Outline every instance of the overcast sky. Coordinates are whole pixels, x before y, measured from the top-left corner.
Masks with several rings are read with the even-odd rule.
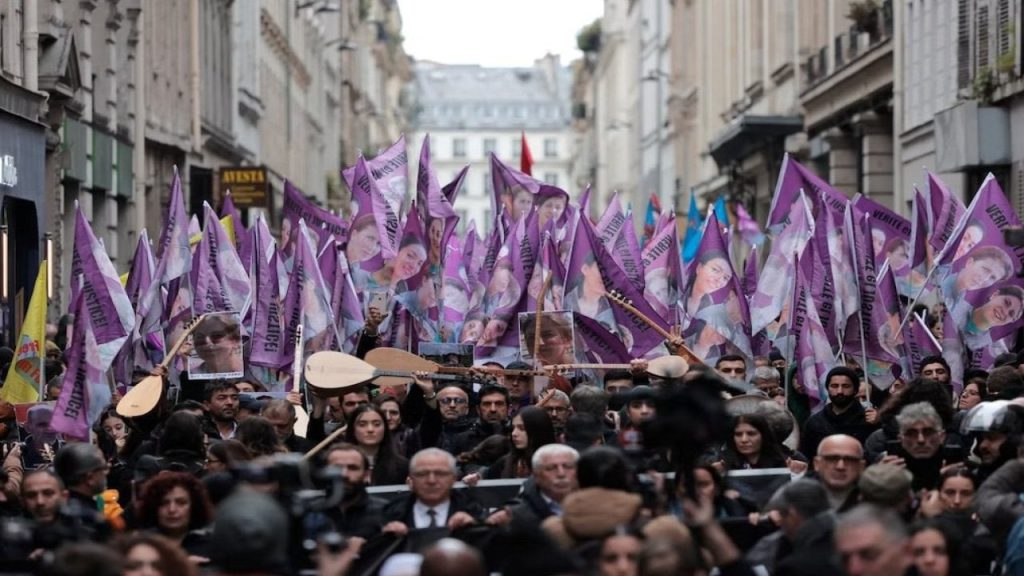
[[[399,0],[403,22],[404,50],[418,60],[429,60],[450,64],[475,64],[500,67],[531,66],[535,60],[550,52],[561,55],[563,65],[581,56],[576,46],[576,34],[584,26],[602,15],[604,0]]]

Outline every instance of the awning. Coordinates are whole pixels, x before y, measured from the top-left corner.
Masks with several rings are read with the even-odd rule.
[[[733,162],[741,160],[755,153],[771,142],[781,140],[788,136],[803,131],[803,120],[802,116],[760,115],[742,115],[731,121],[710,144],[710,154],[720,168]]]

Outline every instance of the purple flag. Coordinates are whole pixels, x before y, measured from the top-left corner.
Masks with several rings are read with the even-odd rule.
[[[388,204],[388,210],[397,216],[401,214],[408,190],[408,159],[405,136],[403,134],[396,142],[386,149],[379,152],[372,160],[365,160],[361,156],[359,160],[365,162],[368,173],[380,193],[382,198]],[[351,191],[357,186],[367,186],[358,182],[357,167],[353,166],[343,170],[342,174],[345,181]],[[342,238],[345,236],[336,236]]]
[[[248,313],[248,309],[251,303],[252,289],[247,271],[237,253],[234,245],[213,211],[208,205],[204,205],[205,226],[203,235],[195,254],[199,261],[192,274],[195,306],[203,312],[226,311],[238,311],[244,318]]]
[[[773,236],[778,236],[781,231],[788,226],[796,212],[794,208],[801,191],[808,196],[816,196],[820,194],[824,205],[828,206],[834,213],[842,214],[848,200],[846,196],[833,188],[810,171],[791,158],[788,153],[784,157],[779,177],[773,197],[768,222],[768,229]]]
[[[953,195],[942,181],[932,173],[926,173],[928,185],[929,202],[928,206],[931,226],[928,241],[935,253],[941,252],[953,234],[967,209],[958,196]]]
[[[433,278],[440,278],[443,272],[443,261],[445,248],[458,223],[459,219],[453,208],[454,197],[461,184],[461,178],[452,183],[452,199],[443,193],[430,160],[430,149],[429,134],[424,138],[419,161],[419,169],[417,183],[417,205],[419,209],[421,221],[425,223],[430,242],[429,261]],[[466,174],[464,168],[462,175]]]
[[[864,368],[870,379],[873,371],[876,377],[885,378],[885,371],[898,362],[898,357],[887,350],[880,340],[881,331],[891,318],[891,311],[886,310],[879,294],[878,283],[878,275],[872,243],[872,220],[869,214],[862,214],[853,209],[851,217],[856,219],[856,225],[850,224],[853,235],[853,249],[857,284],[860,295],[861,306],[859,315],[850,319],[844,337],[843,349],[846,355],[859,359],[862,365],[866,354],[867,364]],[[875,382],[876,387],[881,382]]]
[[[104,248],[95,236],[80,207],[76,205],[75,243],[73,253],[72,272],[73,286],[80,277],[83,281],[78,291],[71,291],[82,298],[81,310],[89,315],[92,335],[96,345],[97,365],[101,371],[106,371],[131,334],[135,326],[134,311],[129,298]]]
[[[334,314],[330,306],[328,289],[324,284],[304,220],[300,220],[291,278],[284,303],[283,318],[285,325],[285,337],[280,368],[284,370],[290,368],[293,362],[295,353],[295,337],[299,324],[303,326],[304,353],[308,355],[316,351],[326,350],[331,338],[337,339],[334,320]]]
[[[536,262],[534,270],[529,282],[527,304],[526,311],[533,312],[537,311],[537,300],[544,285],[550,274],[551,282],[544,299],[543,310],[548,311],[565,309],[563,300],[565,280],[565,271],[560,259],[549,229],[545,231],[541,245],[541,256]]]
[[[94,336],[95,331],[91,323],[94,316],[86,309],[86,298],[83,294],[76,299],[72,308],[76,317],[71,343],[66,355],[68,365],[64,375],[61,392],[54,409],[51,426],[56,431],[64,434],[68,437],[83,441],[89,441],[91,426],[95,424],[105,408],[109,406],[112,395],[110,388],[104,378],[104,370],[100,365],[100,351]]]
[[[755,292],[758,279],[758,251],[757,246],[752,246],[745,263],[743,280],[741,285],[744,295],[748,300]]]
[[[329,333],[329,348],[351,354],[356,350],[361,332],[365,325],[365,320],[361,303],[352,283],[349,267],[343,252],[332,236],[319,255],[318,262],[325,284],[329,288],[331,309],[336,313],[336,327],[340,342],[333,341],[333,335]]]
[[[783,221],[785,225],[776,233],[758,281],[757,289],[750,301],[752,332],[755,334],[766,328],[769,340],[774,342],[785,355],[791,353],[792,347],[788,344],[776,341],[785,335],[789,317],[793,282],[796,274],[795,265],[795,257],[801,253],[813,234],[814,228],[809,205],[801,192],[797,197],[797,201],[786,205],[790,212]]]
[[[905,336],[904,359],[903,371],[907,378],[913,378],[918,376],[918,370],[921,360],[929,356],[941,355],[942,350],[940,345],[926,325],[922,317],[913,313],[904,332]]]
[[[828,222],[832,221],[830,209],[825,206],[819,206],[817,212],[820,216],[815,225],[813,237],[809,244],[814,244],[813,258],[802,264],[809,273],[811,296],[820,324],[828,338],[829,345],[833,351],[838,351],[840,345],[836,306],[837,302],[832,262]],[[821,202],[820,194],[812,203]]]
[[[711,212],[706,222],[702,238],[687,274],[686,288],[680,299],[684,321],[684,336],[693,352],[711,366],[720,356],[731,353],[740,353],[748,358],[752,356],[750,340],[750,323],[748,306],[740,285],[740,280],[733,269],[728,252],[728,247],[715,214]]]
[[[894,275],[898,282],[907,282],[910,268],[911,246],[910,242],[911,232],[911,222],[880,204],[862,195],[858,195],[853,202],[855,206],[860,212],[870,214],[872,218],[872,244],[875,254],[875,260],[880,266],[883,261],[888,261]]]
[[[282,324],[282,316],[278,270],[278,252],[274,239],[261,214],[250,234],[254,250],[250,265],[250,280],[252,284],[253,304],[250,309],[250,318],[246,319],[246,324],[251,326],[252,337],[249,364],[274,369],[287,362],[281,357],[284,348]]]
[[[542,183],[523,173],[508,166],[499,160],[493,153],[490,158],[490,165],[493,191],[494,195],[494,215],[497,222],[502,214],[507,214],[514,223],[529,213],[534,204],[534,196],[539,192]]]
[[[930,249],[928,241],[930,234],[928,227],[929,221],[926,202],[924,197],[915,187],[915,193],[912,208],[913,219],[911,223],[911,236],[910,240],[911,254],[908,274],[902,278],[897,278],[897,287],[901,295],[911,299],[916,297],[924,286],[924,281],[930,266]]]
[[[663,320],[671,325],[677,323],[677,309],[676,304],[683,289],[682,264],[675,224],[661,227],[654,235],[643,251],[641,267],[644,271],[644,297]]]
[[[463,245],[459,238],[453,235],[448,241],[444,263],[444,272],[442,294],[442,324],[440,333],[442,342],[456,342],[460,341],[463,324],[470,307],[470,302],[473,292],[466,269],[466,260],[463,250]]]
[[[577,312],[573,313],[576,332],[583,342],[590,361],[603,364],[616,363],[628,363],[633,359],[629,351],[617,335],[608,331],[602,323]]]
[[[467,165],[460,170],[452,181],[442,187],[442,193],[447,200],[449,204],[453,206],[456,198],[464,182],[469,170],[469,166]]]
[[[413,208],[407,218],[401,241],[401,247],[396,258],[386,263],[384,270],[392,269],[390,285],[394,291],[396,302],[407,311],[413,322],[412,328],[417,336],[416,341],[437,341],[439,325],[439,307],[437,289],[437,285],[428,273],[429,267],[428,261],[424,258],[424,250],[429,244],[418,215],[419,211]]]
[[[368,208],[376,224],[380,248],[379,257],[385,260],[396,257],[399,248],[401,225],[399,214],[386,199],[376,181],[370,175],[366,161],[360,158],[355,168],[355,178],[353,192],[353,197],[358,199],[359,207],[356,222],[358,223],[360,218],[364,218]]]
[[[282,215],[283,214],[280,245],[279,249],[287,255],[292,254],[299,221],[304,220],[309,228],[318,234],[321,239],[333,234],[337,238],[348,238],[349,232],[349,227],[345,220],[318,206],[305,197],[303,193],[290,182],[286,180],[284,186]]]
[[[828,396],[825,380],[827,374],[835,365],[834,355],[825,329],[820,322],[813,300],[813,278],[816,273],[814,268],[821,264],[815,246],[812,242],[798,258],[797,277],[795,282],[792,308],[793,312],[791,331],[795,334],[795,360],[799,368],[800,380],[810,401],[812,412],[823,406]]]
[[[596,227],[602,245],[608,250],[616,264],[620,267],[636,289],[642,291],[644,287],[644,270],[642,266],[639,246],[631,217],[623,210],[616,192]]]
[[[144,295],[152,283],[156,265],[151,249],[147,232],[144,227],[140,232],[139,238],[133,258],[126,285],[125,290],[133,310],[137,310]],[[135,352],[137,348],[141,351],[141,342],[137,342],[134,338],[128,338],[115,358],[113,366],[115,381],[119,384],[125,386],[130,383],[134,367],[137,363],[135,359]],[[148,363],[144,361],[138,364],[145,365]],[[134,312],[131,320],[135,321]]]
[[[570,258],[566,271],[566,286],[565,303],[566,309],[588,316],[618,335],[634,357],[643,357],[649,353],[664,355],[663,338],[640,318],[611,303],[606,297],[606,290],[613,289],[621,292],[625,298],[631,301],[634,307],[662,329],[667,331],[669,327],[644,298],[642,293],[636,289],[609,255],[586,218],[579,218]]]
[[[744,242],[753,246],[759,246],[763,244],[765,237],[758,224],[750,215],[744,206],[740,201],[735,203],[738,222],[737,228],[740,235]]]

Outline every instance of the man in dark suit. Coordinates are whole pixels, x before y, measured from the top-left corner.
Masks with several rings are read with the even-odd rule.
[[[438,448],[426,448],[416,453],[411,460],[408,481],[411,492],[386,506],[383,512],[384,524],[382,532],[403,535],[412,530],[447,527],[450,531],[475,524],[480,520],[483,511],[480,505],[465,494],[451,491],[456,479],[456,461],[453,455]]]
[[[552,515],[562,516],[562,503],[566,496],[578,489],[576,474],[576,466],[579,456],[578,452],[571,447],[560,444],[549,444],[538,449],[532,457],[532,478],[524,485],[523,492],[507,510],[510,520],[536,525]],[[487,523],[495,523],[496,518],[492,514]]]

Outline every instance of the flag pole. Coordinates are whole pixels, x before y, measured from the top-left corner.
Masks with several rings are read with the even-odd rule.
[[[46,357],[46,329],[45,331],[46,317],[44,313],[43,322],[43,340],[41,343],[40,367],[39,402],[45,401],[46,375],[45,365]],[[44,285],[43,296],[45,303],[44,310],[47,310],[49,305],[49,275],[44,273]],[[43,268],[49,265],[48,261],[44,259],[42,263]]]

